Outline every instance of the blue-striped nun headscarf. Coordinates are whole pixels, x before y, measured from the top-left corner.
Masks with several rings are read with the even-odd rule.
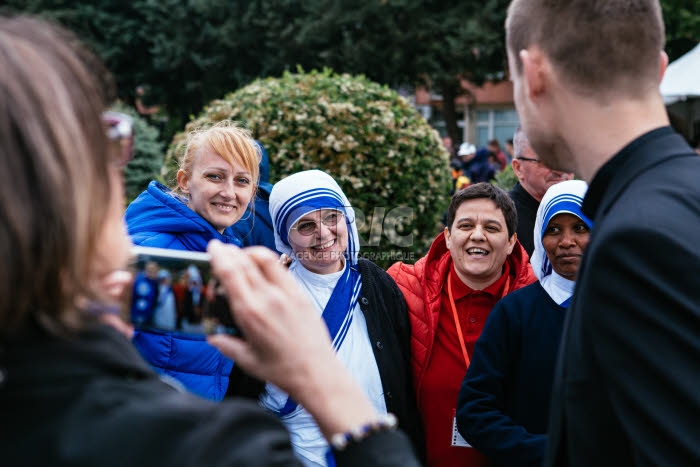
[[[567,213],[577,216],[592,230],[593,222],[581,212],[582,202],[588,188],[586,182],[579,180],[569,180],[552,185],[545,194],[538,208],[534,231],[534,240],[535,248],[530,261],[536,276],[545,290],[556,303],[563,307],[567,307],[574,290],[575,283],[561,276],[554,271],[545,251],[542,241],[547,226],[553,217],[562,213]]]
[[[359,249],[359,237],[355,221],[354,211],[342,190],[335,180],[329,175],[319,170],[308,170],[293,174],[276,183],[271,192],[269,200],[270,212],[274,226],[275,245],[278,251],[293,257],[293,253],[288,237],[291,227],[303,216],[314,211],[331,208],[341,210],[344,214],[349,238],[345,256],[352,267],[357,265]]]

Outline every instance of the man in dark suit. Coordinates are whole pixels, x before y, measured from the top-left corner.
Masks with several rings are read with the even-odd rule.
[[[531,258],[534,248],[533,232],[538,208],[541,201],[548,188],[559,182],[572,179],[574,174],[550,169],[544,165],[532,148],[521,126],[519,126],[514,135],[514,156],[511,164],[518,181],[508,194],[515,204],[518,217],[517,237]]]
[[[700,159],[683,139],[671,129],[658,86],[669,60],[664,52],[664,27],[658,0],[513,0],[507,13],[506,32],[509,63],[517,110],[532,147],[546,165],[559,170],[572,171],[590,184],[582,209],[593,221],[593,231],[578,276],[576,292],[567,319],[555,375],[546,466],[683,466],[700,465],[700,197]]]

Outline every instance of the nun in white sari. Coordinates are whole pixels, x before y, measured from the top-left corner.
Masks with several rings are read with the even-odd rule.
[[[542,464],[546,440],[553,374],[567,310],[574,292],[576,275],[589,239],[592,222],[582,213],[582,201],[588,187],[584,181],[572,180],[558,183],[549,188],[539,205],[534,232],[535,250],[530,261],[538,281],[506,296],[495,305],[476,344],[470,366],[461,387],[457,404],[457,420],[458,430],[470,444],[488,457],[496,465],[525,466]]]
[[[401,428],[408,433],[415,445],[418,441],[418,423],[410,375],[409,358],[410,329],[404,299],[394,282],[383,270],[369,261],[359,258],[359,240],[354,211],[341,189],[332,177],[318,170],[310,170],[291,175],[274,185],[270,195],[270,211],[275,230],[276,249],[292,258],[290,271],[315,303],[319,316],[325,321],[338,356],[345,364],[380,413],[393,412],[397,417]],[[324,438],[311,416],[276,386],[268,384],[261,400],[262,405],[277,414],[289,430],[295,452],[305,466],[327,466],[334,462]]]

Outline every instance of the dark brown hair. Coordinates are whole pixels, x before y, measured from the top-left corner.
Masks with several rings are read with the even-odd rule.
[[[564,81],[580,94],[606,99],[613,93],[637,97],[658,86],[659,58],[664,46],[664,25],[658,0],[513,0],[509,6],[506,24],[506,45],[515,60],[516,70],[510,70],[522,74],[522,64],[518,52],[533,45],[538,46],[552,62]]]
[[[78,296],[89,295],[89,269],[96,253],[96,245],[110,197],[108,142],[101,119],[107,96],[105,85],[109,84],[108,74],[93,55],[79,45],[74,35],[57,26],[32,17],[0,17],[0,188],[0,256],[4,260],[0,272],[0,336],[8,336],[24,325],[31,314],[43,323],[70,327],[78,322],[74,303]]]
[[[485,182],[481,182],[469,186],[455,193],[452,198],[448,209],[447,218],[447,227],[450,231],[455,219],[456,213],[460,206],[466,201],[477,199],[488,199],[494,202],[497,208],[502,211],[506,223],[509,239],[517,231],[517,214],[515,206],[513,202],[505,191],[500,188]]]

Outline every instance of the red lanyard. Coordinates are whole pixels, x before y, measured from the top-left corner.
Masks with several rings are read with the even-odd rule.
[[[470,359],[466,349],[458,316],[455,303],[452,292],[451,282],[451,278],[452,274],[448,272],[448,295],[450,302],[453,314],[454,321],[456,326],[459,340],[466,366],[468,368],[470,363]]]

